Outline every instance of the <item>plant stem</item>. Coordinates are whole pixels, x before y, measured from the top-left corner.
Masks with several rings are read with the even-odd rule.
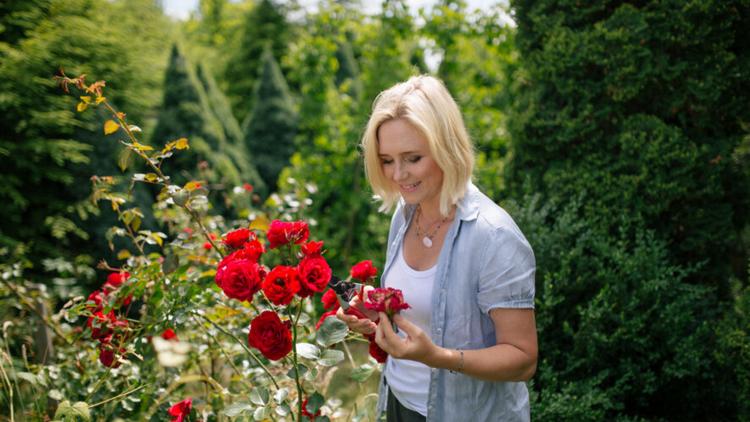
[[[293,362],[294,368],[295,380],[298,396],[298,421],[302,421],[302,411],[303,391],[299,379],[299,370],[298,357],[296,348],[297,342],[297,322],[301,314],[303,300],[300,299],[297,311],[297,315],[294,322],[292,326],[293,334]]]
[[[94,404],[90,405],[89,408],[93,408],[98,406],[109,402],[126,396],[131,394],[144,388],[148,386],[150,384],[145,384],[131,390],[113,397],[104,400]]]

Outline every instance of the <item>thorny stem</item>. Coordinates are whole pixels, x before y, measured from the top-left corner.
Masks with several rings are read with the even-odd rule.
[[[293,360],[294,368],[295,380],[298,396],[298,420],[301,421],[302,419],[302,413],[303,391],[300,382],[299,377],[299,373],[298,356],[296,347],[297,343],[297,323],[301,314],[302,308],[302,300],[300,300],[299,303],[296,317],[292,326],[293,336]]]
[[[198,324],[209,337],[217,344],[236,374],[239,376],[243,375],[236,366],[229,355],[226,351],[221,345],[217,338],[200,324]],[[194,314],[193,316],[194,320],[195,318]]]
[[[197,311],[192,311],[191,313],[207,321],[213,326],[218,329],[223,333],[235,339],[244,349],[258,364],[270,378],[274,385],[277,390],[280,389],[274,377],[262,362],[245,344],[245,343],[233,334],[214,322],[209,318],[196,312]]]

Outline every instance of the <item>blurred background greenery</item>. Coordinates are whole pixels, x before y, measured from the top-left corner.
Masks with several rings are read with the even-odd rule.
[[[157,146],[185,135],[192,147],[167,170],[181,180],[201,179],[208,182],[217,214],[231,213],[232,191],[251,183],[258,201],[298,199],[299,216],[309,220],[329,248],[328,258],[337,274],[359,259],[373,259],[382,266],[388,215],[379,214],[364,177],[358,143],[375,94],[418,72],[442,77],[460,105],[479,156],[474,183],[510,211],[528,237],[537,255],[537,311],[540,345],[539,370],[530,384],[534,420],[750,420],[750,292],[748,285],[750,231],[750,0],[654,0],[630,1],[518,0],[474,10],[464,1],[441,0],[415,10],[407,1],[385,0],[377,7],[356,0],[322,1],[310,8],[293,1],[202,0],[184,21],[168,17],[157,0],[30,0],[0,2],[0,156],[3,182],[0,187],[0,260],[24,267],[26,277],[57,292],[61,300],[94,285],[96,260],[116,260],[105,233],[117,216],[89,201],[91,175],[116,175],[127,186],[133,159],[99,129],[102,115],[75,113],[76,98],[61,95],[51,76],[62,66],[68,75],[86,74],[88,80],[107,79],[107,97],[144,130],[142,138]],[[141,186],[130,189],[142,208],[149,208],[153,194]],[[22,311],[5,309],[4,319]]]

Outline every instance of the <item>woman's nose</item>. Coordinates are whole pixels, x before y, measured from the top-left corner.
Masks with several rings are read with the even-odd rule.
[[[395,181],[399,181],[404,180],[406,179],[407,173],[404,167],[403,163],[397,162],[394,167],[394,172],[393,176]]]

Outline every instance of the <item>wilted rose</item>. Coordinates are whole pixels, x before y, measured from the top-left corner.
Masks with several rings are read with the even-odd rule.
[[[403,295],[401,290],[392,288],[376,288],[368,292],[368,297],[369,301],[365,303],[365,307],[376,312],[385,312],[390,318],[397,312],[410,308],[410,307],[404,300]]]

